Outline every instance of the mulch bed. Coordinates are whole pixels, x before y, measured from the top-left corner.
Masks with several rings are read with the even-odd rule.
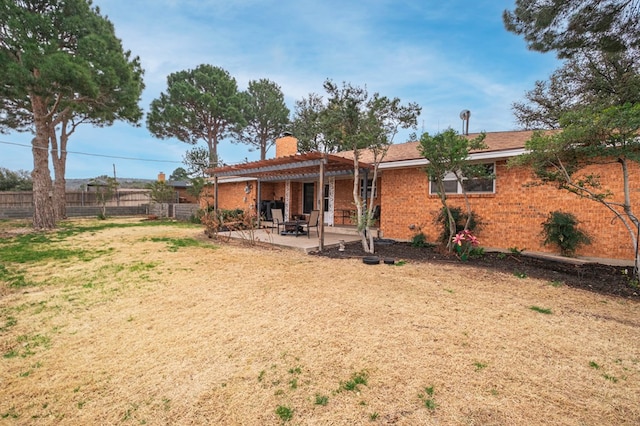
[[[498,253],[490,252],[479,258],[469,259],[464,265],[481,267],[519,276],[546,280],[553,283],[562,284],[598,293],[640,300],[640,288],[632,283],[633,267],[613,266],[596,263],[582,263],[578,264],[568,261],[558,261],[553,259],[534,257],[524,254]],[[397,261],[422,262],[449,264],[457,264],[461,262],[455,255],[445,252],[437,247],[414,247],[410,243],[385,240],[375,244],[375,256],[379,257],[381,265],[385,259]],[[360,242],[345,243],[345,250],[340,252],[337,247],[325,249],[322,253],[312,253],[316,255],[337,259],[356,258],[363,258],[371,255],[364,252]]]

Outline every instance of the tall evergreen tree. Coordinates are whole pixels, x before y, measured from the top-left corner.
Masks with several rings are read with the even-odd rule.
[[[218,143],[226,137],[233,136],[235,131],[246,124],[243,114],[244,106],[244,98],[238,90],[236,81],[225,69],[204,64],[193,69],[170,74],[167,78],[167,93],[161,93],[159,98],[152,101],[147,119],[147,127],[154,136],[164,139],[174,137],[183,142],[194,145],[201,141],[206,142],[209,152],[209,164],[214,167],[218,162]]]
[[[68,138],[81,123],[88,123],[99,126],[111,125],[116,119],[135,123],[143,116],[138,104],[143,87],[142,72],[138,58],[132,58],[130,51],[124,51],[111,22],[101,15],[98,8],[93,8],[90,0],[0,0],[0,79],[4,82],[0,87],[0,129],[32,132],[34,209],[33,224],[35,228],[50,229],[56,227],[56,218],[64,216],[64,191],[66,158]],[[57,183],[54,188],[49,167],[49,151],[51,151]]]
[[[279,86],[275,83],[266,79],[249,82],[247,91],[243,93],[245,100],[244,117],[246,125],[239,129],[239,141],[259,150],[261,160],[266,159],[266,151],[275,144],[275,140],[283,134],[289,123],[289,110],[284,102],[284,96]]]
[[[638,0],[516,0],[514,10],[504,10],[503,19],[507,30],[523,36],[530,49],[543,52],[554,51],[561,57],[566,58],[580,51],[620,52],[640,49],[640,5]]]

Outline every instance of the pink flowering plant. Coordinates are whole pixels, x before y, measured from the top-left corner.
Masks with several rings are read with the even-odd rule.
[[[478,239],[474,236],[470,230],[465,229],[465,230],[458,232],[453,239],[454,247],[459,257],[463,261],[468,260],[470,254],[471,254],[475,247],[477,247],[479,243]]]

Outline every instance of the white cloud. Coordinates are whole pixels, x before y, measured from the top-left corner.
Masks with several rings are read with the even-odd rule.
[[[324,96],[322,85],[327,77],[339,83],[345,81],[406,102],[416,102],[422,106],[421,127],[430,132],[460,127],[459,111],[466,108],[472,111],[470,129],[495,131],[515,128],[509,105],[532,87],[536,79],[544,79],[558,65],[554,57],[526,51],[523,41],[502,29],[501,10],[512,6],[512,1],[478,0],[425,1],[395,0],[351,1],[279,0],[128,0],[93,0],[112,21],[124,47],[141,58],[146,86],[141,105],[145,109],[166,87],[166,75],[205,63],[224,68],[236,79],[242,90],[250,80],[268,78],[281,86],[287,103],[293,111],[294,102],[313,92]],[[145,128],[119,124],[111,128],[87,128],[73,137],[69,149],[83,152],[180,162],[189,145],[173,140],[163,141],[153,138]],[[168,173],[180,165],[89,157],[69,156],[68,177],[105,174],[104,168],[116,161],[122,177],[154,178],[160,169]],[[30,149],[0,144],[0,167],[31,169]],[[227,163],[256,158],[244,146],[223,142],[219,149],[222,157]],[[31,136],[11,134],[0,139],[29,142]]]

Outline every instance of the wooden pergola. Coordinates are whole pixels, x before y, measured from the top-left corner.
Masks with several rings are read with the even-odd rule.
[[[306,180],[317,180],[318,186],[316,205],[322,205],[322,191],[327,177],[354,176],[354,164],[352,159],[336,155],[317,152],[312,152],[303,154],[299,154],[240,164],[217,167],[208,171],[214,178],[214,207],[217,211],[218,203],[218,177],[251,177],[257,179],[257,201],[261,200],[261,182],[299,181]],[[320,213],[318,230],[319,250],[323,251],[324,241],[324,208],[319,208]],[[373,166],[367,163],[359,162],[359,167],[365,176]]]

